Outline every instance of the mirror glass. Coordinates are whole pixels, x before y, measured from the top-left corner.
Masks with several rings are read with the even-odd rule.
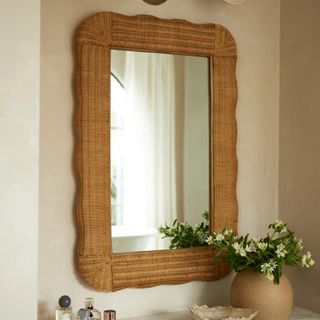
[[[209,206],[209,83],[208,58],[200,57],[115,50],[111,50],[111,199],[112,221],[112,242],[113,252],[123,252],[165,249],[169,247],[168,240],[162,239],[158,227],[172,224],[174,220],[185,221],[193,225],[201,222],[201,215]]]

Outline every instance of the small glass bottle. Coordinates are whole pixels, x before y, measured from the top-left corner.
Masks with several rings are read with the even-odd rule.
[[[84,302],[85,306],[84,308],[79,309],[77,317],[77,320],[101,320],[101,314],[96,308],[95,310],[93,306],[94,302],[94,299],[92,298],[85,298]]]
[[[71,299],[69,296],[65,295],[64,295],[60,297],[58,301],[58,306],[56,310],[56,320],[73,320],[73,316],[71,304]]]

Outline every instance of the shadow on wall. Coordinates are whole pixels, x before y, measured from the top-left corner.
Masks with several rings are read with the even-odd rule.
[[[41,301],[39,301],[38,304],[38,320],[54,320],[54,314],[50,314],[47,302]]]

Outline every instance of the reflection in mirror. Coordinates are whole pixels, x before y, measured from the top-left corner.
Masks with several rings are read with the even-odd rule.
[[[201,222],[201,213],[208,209],[209,203],[209,108],[208,59],[204,57],[197,57],[152,53],[111,50],[111,171],[112,239],[113,252],[121,252],[164,249],[169,247],[167,240],[161,238],[158,227],[171,224],[176,219],[194,224]]]

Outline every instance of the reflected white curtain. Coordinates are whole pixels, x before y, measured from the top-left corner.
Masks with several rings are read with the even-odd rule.
[[[173,56],[163,54],[131,52],[126,52],[125,84],[127,99],[124,127],[125,147],[123,196],[124,200],[124,224],[133,226],[158,227],[166,223],[171,223],[176,216],[176,191],[175,126],[175,108],[174,65]]]

